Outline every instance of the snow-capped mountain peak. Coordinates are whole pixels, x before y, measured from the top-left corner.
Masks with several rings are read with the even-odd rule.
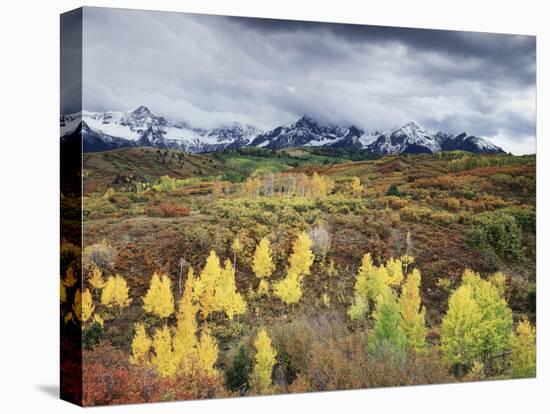
[[[382,155],[401,153],[433,153],[450,150],[461,150],[483,153],[493,153],[504,152],[500,148],[485,139],[464,133],[456,135],[441,131],[433,134],[414,121],[384,133],[377,132],[366,132],[352,125],[346,127],[321,122],[306,114],[291,124],[279,126],[269,131],[261,131],[254,127],[236,122],[211,129],[194,128],[185,122],[170,121],[163,117],[155,114],[144,105],[133,110],[124,112],[109,111],[105,112],[82,111],[82,113],[63,115],[60,118],[62,141],[78,132],[82,136],[85,151],[101,151],[129,146],[147,146],[178,149],[190,152],[206,152],[246,146],[264,147],[275,150],[290,147],[317,146],[364,149]]]

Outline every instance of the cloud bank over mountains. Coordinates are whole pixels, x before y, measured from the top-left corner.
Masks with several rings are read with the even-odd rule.
[[[243,18],[115,9],[84,8],[83,107],[91,111],[122,111],[145,105],[154,112],[172,119],[186,121],[195,127],[208,128],[238,122],[266,129],[292,122],[304,114],[329,123],[357,126],[365,130],[388,130],[414,120],[433,131],[448,131],[457,134],[465,130],[480,137],[487,137],[507,151],[518,153],[535,153],[535,37],[527,36],[428,30]]]

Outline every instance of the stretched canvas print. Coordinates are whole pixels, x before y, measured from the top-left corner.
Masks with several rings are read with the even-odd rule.
[[[85,7],[61,15],[61,256],[60,261],[61,397],[84,406],[293,393],[532,377],[536,376],[535,40],[533,36],[343,24]]]

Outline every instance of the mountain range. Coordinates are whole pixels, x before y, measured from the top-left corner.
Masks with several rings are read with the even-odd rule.
[[[132,111],[122,112],[95,112],[85,111],[74,114],[62,115],[60,121],[62,142],[73,139],[82,139],[84,152],[97,152],[125,147],[140,146],[178,149],[192,153],[219,151],[224,149],[248,146],[262,147],[275,150],[292,147],[314,146],[365,149],[379,155],[406,153],[436,153],[441,151],[462,150],[477,153],[504,153],[502,149],[483,138],[463,133],[456,135],[445,132],[430,133],[414,121],[387,132],[367,132],[353,125],[345,127],[320,122],[306,115],[291,124],[279,126],[271,130],[263,131],[251,126],[235,122],[229,125],[212,129],[195,128],[184,122],[175,122],[154,114],[144,105]]]

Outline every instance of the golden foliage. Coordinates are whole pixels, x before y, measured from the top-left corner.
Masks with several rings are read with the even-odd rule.
[[[513,335],[510,341],[510,347],[512,352],[511,357],[511,366],[512,376],[515,378],[521,378],[536,377],[536,330],[527,319],[523,319],[517,326],[515,335]]]
[[[101,298],[101,303],[106,306],[110,308],[114,307],[118,307],[120,311],[131,303],[131,299],[129,299],[128,295],[129,289],[125,280],[122,276],[118,275],[108,278],[102,291]]]
[[[104,288],[106,283],[104,279],[103,280],[103,275],[101,270],[98,266],[94,264],[92,268],[92,275],[90,279],[89,280],[90,285],[95,289],[102,289]]]
[[[351,189],[352,193],[359,195],[360,194],[364,191],[364,189],[359,178],[359,177],[354,176],[352,179],[351,185]]]
[[[199,368],[206,372],[211,374],[215,374],[216,370],[214,366],[217,360],[219,349],[215,339],[207,332],[209,331],[204,330],[201,335],[200,341],[197,347],[197,354],[198,364]]]
[[[289,260],[289,265],[293,273],[295,273],[299,276],[308,275],[310,274],[310,268],[314,260],[314,255],[311,249],[312,245],[312,241],[306,232],[301,232],[293,244],[293,250]]]
[[[219,307],[215,299],[215,291],[216,287],[219,283],[221,276],[221,268],[220,261],[215,251],[212,250],[200,275],[197,292],[200,292],[199,302],[201,309],[201,314],[203,318],[207,318],[211,313],[216,311]]]
[[[60,281],[60,301],[61,303],[65,303],[67,298],[67,294],[65,284],[64,286],[63,281]]]
[[[253,387],[260,393],[266,393],[272,385],[272,374],[273,366],[275,365],[277,352],[273,349],[270,338],[265,328],[262,327],[259,331],[254,342],[254,347],[256,350],[254,370],[252,376]]]
[[[498,288],[488,281],[484,280],[477,274],[467,268],[463,273],[462,285],[450,295],[448,309],[442,323],[442,349],[445,356],[450,362],[470,366],[475,361],[483,361],[487,356],[500,353],[507,348],[512,330],[512,313]]]
[[[421,305],[420,290],[420,286],[421,276],[419,270],[415,269],[408,275],[402,290],[399,304],[401,309],[401,326],[407,339],[407,345],[409,349],[417,353],[423,352],[426,348],[426,334],[425,317],[426,309]]]
[[[270,277],[275,269],[275,265],[272,259],[272,254],[269,240],[265,237],[260,240],[260,241],[255,250],[253,258],[253,270],[256,276],[261,279]]]
[[[135,327],[135,331],[131,346],[130,364],[142,364],[147,362],[150,349],[151,349],[152,343],[151,339],[148,336],[143,323],[136,323]]]
[[[92,295],[87,288],[82,294],[78,288],[75,293],[72,308],[77,319],[85,324],[91,317],[94,311],[95,307],[93,303]]]
[[[64,285],[68,288],[72,287],[77,281],[74,269],[72,265],[68,265],[65,276],[62,281]]]
[[[175,375],[177,371],[178,365],[176,358],[175,358],[172,346],[172,338],[168,327],[165,325],[161,328],[156,330],[152,342],[154,354],[151,361],[160,376],[165,377],[171,377]]]
[[[287,304],[291,305],[299,302],[302,296],[302,290],[300,280],[298,274],[290,270],[289,271],[286,277],[275,285],[274,292],[275,296],[277,297]]]
[[[143,298],[143,308],[145,312],[156,315],[161,318],[166,318],[173,314],[174,310],[174,302],[171,285],[171,282],[168,276],[164,274],[160,275],[155,272],[152,277],[149,288],[146,294]]]

